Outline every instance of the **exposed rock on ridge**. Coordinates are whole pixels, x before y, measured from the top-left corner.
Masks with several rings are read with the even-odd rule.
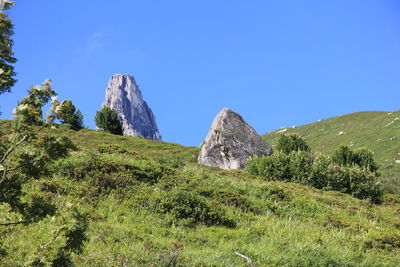
[[[161,136],[158,130],[155,117],[151,110],[142,97],[141,91],[132,75],[126,74],[114,74],[109,80],[104,103],[103,105],[110,107],[118,113],[118,117],[123,125],[123,134],[129,136],[141,136],[148,139],[157,140],[161,140]]]
[[[223,108],[214,119],[210,130],[203,144],[198,158],[198,162],[205,165],[219,167],[223,169],[242,169],[247,165],[247,161],[251,156],[256,155],[260,156],[272,154],[272,148],[264,141],[262,139],[251,126],[245,122],[243,118],[238,114],[229,109]]]

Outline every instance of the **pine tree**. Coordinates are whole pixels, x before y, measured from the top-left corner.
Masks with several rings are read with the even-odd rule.
[[[109,132],[113,134],[120,135],[124,134],[123,133],[122,127],[122,123],[119,121],[117,112],[110,108],[105,106],[102,106],[104,107],[96,112],[95,121],[97,127],[101,130]]]

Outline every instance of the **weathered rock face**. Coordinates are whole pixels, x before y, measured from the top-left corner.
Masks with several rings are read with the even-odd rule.
[[[247,124],[241,116],[229,109],[223,108],[215,118],[201,149],[200,154],[198,158],[198,162],[205,165],[219,167],[223,169],[242,169],[246,166],[248,158],[254,155],[258,155],[259,156],[272,154],[272,148],[264,141],[262,139],[251,126]]]
[[[123,134],[129,136],[141,136],[148,139],[157,140],[161,140],[161,136],[158,130],[155,117],[148,105],[143,99],[139,88],[133,76],[128,74],[115,74],[110,78],[106,92],[105,100],[103,105],[107,106],[115,110],[118,114],[118,116],[123,125]]]

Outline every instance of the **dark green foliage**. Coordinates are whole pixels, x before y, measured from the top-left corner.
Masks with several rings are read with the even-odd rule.
[[[59,251],[54,260],[52,261],[51,266],[54,267],[73,267],[74,265],[72,261],[71,260],[70,255],[63,251]],[[33,266],[45,266],[45,264],[40,264],[42,263],[38,262]]]
[[[290,200],[290,196],[281,189],[265,187],[262,187],[263,196],[265,194],[267,199],[277,202],[276,201]]]
[[[1,227],[28,227],[51,217],[55,221],[62,216],[58,232],[52,239],[34,249],[37,253],[37,257],[31,257],[29,262],[23,265],[44,266],[50,265],[49,259],[55,259],[53,266],[57,266],[56,262],[59,262],[58,266],[66,266],[68,258],[72,252],[79,253],[77,245],[78,241],[77,236],[82,239],[84,235],[81,228],[68,228],[68,208],[61,207],[64,212],[60,215],[60,208],[52,192],[58,192],[57,184],[53,182],[51,191],[37,190],[36,186],[40,185],[40,180],[52,178],[54,161],[65,158],[71,149],[75,149],[73,143],[66,137],[42,134],[38,133],[51,125],[42,118],[42,108],[56,93],[52,90],[50,81],[46,81],[42,87],[38,86],[31,87],[28,95],[20,101],[14,112],[16,119],[12,128],[0,133],[0,207],[3,213]],[[62,248],[62,241],[58,242],[57,238],[64,232],[66,239],[66,244]],[[58,249],[62,250],[56,258],[52,257],[53,252]],[[58,243],[58,246],[50,247],[53,243]],[[50,122],[55,118],[49,117]]]
[[[66,157],[70,149],[75,148],[67,137],[57,137],[41,135],[31,135],[30,139],[22,137],[17,141],[21,133],[16,132],[11,142],[7,139],[2,139],[0,143],[7,144],[9,148],[4,152],[0,165],[2,168],[0,172],[1,177],[0,182],[0,203],[8,203],[11,207],[13,211],[18,212],[24,217],[26,222],[32,222],[40,220],[48,215],[52,215],[55,211],[54,207],[46,198],[39,196],[32,196],[26,201],[21,201],[24,196],[23,187],[30,179],[39,179],[50,174],[51,165],[55,160]]]
[[[373,153],[367,149],[360,149],[356,151],[351,150],[348,146],[342,145],[335,151],[332,157],[332,161],[342,166],[352,166],[356,165],[362,168],[364,168],[371,172],[376,173],[378,169],[378,164],[374,161],[373,157]]]
[[[317,157],[308,152],[298,151],[287,154],[277,152],[271,156],[255,157],[250,160],[247,167],[247,171],[255,175],[261,176],[268,180],[276,180],[288,182],[294,182],[312,186],[320,189],[329,190],[334,190],[349,194],[355,197],[363,199],[370,199],[375,203],[380,203],[382,196],[382,187],[376,182],[375,175],[368,169],[362,168],[358,166],[345,164],[347,161],[343,161],[343,165],[339,165],[328,157],[324,156]],[[350,154],[347,150],[343,155]]]
[[[56,117],[60,120],[62,124],[68,124],[72,126],[72,129],[77,130],[81,129],[83,126],[83,116],[79,109],[75,109],[77,108],[72,104],[72,101],[68,100],[64,100],[56,107],[55,111]]]
[[[101,109],[96,112],[95,121],[97,127],[102,130],[114,134],[118,135],[122,135],[123,133],[122,127],[122,123],[119,121],[117,112],[110,108],[111,107],[103,106],[102,109]]]
[[[329,174],[327,177],[327,185],[322,189],[326,189],[340,191],[361,199],[370,199],[374,203],[381,203],[383,193],[380,184],[376,182],[375,176],[371,173],[359,167],[355,166],[350,167],[344,166],[339,166],[331,165],[328,170]]]
[[[120,145],[116,144],[101,144],[97,146],[97,148],[98,152],[102,154],[105,153],[111,154],[114,153],[118,153],[123,154],[129,152],[125,148]]]
[[[228,218],[223,210],[213,205],[205,198],[193,192],[178,190],[173,190],[159,200],[158,209],[161,213],[163,213],[172,215],[175,219],[180,220],[185,224],[191,225],[200,223],[207,225],[223,225],[231,227],[235,226],[234,221]]]
[[[248,164],[247,169],[251,174],[262,176],[270,180],[277,180],[281,181],[290,182],[307,183],[307,177],[311,170],[313,163],[314,158],[311,154],[303,151],[299,151],[286,154],[277,152],[271,156],[261,157],[260,158],[256,157],[250,160]]]
[[[293,151],[309,151],[311,150],[309,146],[302,137],[296,134],[282,134],[279,138],[277,146],[277,150],[283,153],[288,154]]]
[[[13,161],[11,164],[17,168],[18,168],[19,172],[25,175],[29,178],[38,178],[41,176],[49,174],[49,167],[53,161],[66,157],[71,149],[75,149],[75,147],[67,137],[59,137],[43,135],[34,136],[30,139],[30,143],[26,144],[26,149],[16,151],[12,157]]]
[[[29,202],[24,204],[23,208],[22,213],[26,222],[35,222],[39,221],[49,215],[49,216],[53,216],[55,214],[56,210],[56,209],[55,205],[50,202],[42,196],[34,195],[36,196],[32,196]]]
[[[244,193],[245,192],[238,192],[238,191],[226,188],[203,187],[199,187],[196,191],[202,196],[214,199],[218,202],[222,203],[226,205],[233,206],[238,208],[245,212],[260,213],[260,209],[254,205]]]
[[[24,182],[24,180],[20,175],[14,174],[7,179],[2,180],[0,184],[0,203],[6,203],[10,205],[12,211],[14,211],[18,212],[22,214],[24,207],[21,202],[20,197],[22,194],[22,186]]]
[[[64,245],[63,250],[70,252],[70,253],[73,252],[77,254],[81,254],[83,251],[84,242],[88,240],[86,233],[88,226],[88,220],[87,215],[79,213],[79,211],[75,210],[73,216],[73,217],[75,221],[71,228],[67,230],[65,234],[66,240],[65,247]]]
[[[1,1],[0,8],[0,94],[5,92],[9,92],[11,88],[16,82],[14,68],[13,64],[17,61],[12,50],[13,46],[13,41],[11,37],[14,33],[13,29],[13,25],[6,12],[14,3],[10,1]]]
[[[386,234],[386,235],[377,236],[372,238],[368,241],[365,243],[365,247],[371,249],[369,248],[373,248],[385,250],[392,250],[399,249],[400,247],[400,235],[398,234],[394,234],[390,235]]]
[[[90,154],[87,155],[81,155],[68,158],[57,162],[55,168],[59,174],[77,180],[83,180],[87,181],[93,186],[98,189],[98,192],[106,193],[117,188],[127,188],[131,186],[136,185],[140,182],[150,183],[154,183],[165,176],[173,175],[175,171],[150,160],[141,159],[127,160],[120,156],[116,156],[115,154],[108,155],[106,154],[102,155]]]
[[[28,92],[29,94],[20,101],[17,107],[14,111],[16,118],[12,134],[0,134],[0,151],[2,155],[0,159],[0,204],[5,203],[9,204],[14,212],[18,212],[24,217],[27,222],[35,222],[47,216],[55,213],[55,208],[45,197],[37,196],[33,196],[25,202],[21,200],[24,196],[23,187],[32,178],[37,179],[50,174],[50,166],[56,160],[67,156],[70,149],[74,148],[73,144],[67,137],[51,136],[37,133],[49,124],[42,117],[42,108],[56,93],[51,87],[51,81],[45,81],[42,87],[38,86],[31,87]]]

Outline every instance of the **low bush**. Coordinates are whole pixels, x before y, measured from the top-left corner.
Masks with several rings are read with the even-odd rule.
[[[202,196],[211,198],[215,200],[220,203],[222,203],[229,206],[233,206],[240,209],[245,212],[252,212],[257,214],[261,212],[259,208],[243,193],[245,192],[239,192],[235,190],[227,188],[217,188],[209,186],[207,187],[200,187],[195,190]]]
[[[313,156],[307,152],[301,151],[296,151],[289,154],[282,153],[278,152],[271,156],[255,157],[248,161],[247,169],[251,174],[261,176],[269,180],[277,180],[281,181],[290,182],[307,183],[307,178],[312,169],[313,161]]]
[[[206,198],[199,195],[194,192],[176,189],[173,189],[166,195],[160,198],[157,210],[162,213],[171,215],[185,225],[194,225],[199,223],[207,225],[222,225],[230,227],[234,227],[235,223],[232,219],[228,218],[224,210],[221,208],[211,204]]]
[[[248,172],[254,175],[260,176],[268,180],[276,180],[288,182],[294,182],[312,186],[324,190],[334,190],[349,194],[360,199],[369,199],[375,203],[380,203],[383,195],[382,188],[376,181],[376,177],[374,173],[364,168],[357,165],[346,165],[342,166],[332,161],[331,157],[325,156],[315,156],[309,152],[299,151],[294,151],[288,154],[278,152],[271,156],[255,157],[249,160],[247,168]]]
[[[58,161],[54,169],[62,176],[76,180],[85,180],[94,186],[107,191],[121,187],[127,187],[135,185],[139,182],[154,183],[163,177],[172,175],[176,172],[174,170],[149,160],[130,158],[124,157],[124,155],[108,154],[97,154],[90,153],[86,154],[75,154],[62,161]]]
[[[374,161],[372,152],[365,148],[354,151],[349,148],[348,146],[342,145],[335,151],[332,157],[332,161],[342,166],[358,166],[378,175],[377,171],[378,169],[378,164]]]
[[[128,152],[129,151],[120,145],[116,144],[101,144],[97,146],[97,151],[102,154],[107,153],[111,154],[114,153],[119,153],[123,154]]]

